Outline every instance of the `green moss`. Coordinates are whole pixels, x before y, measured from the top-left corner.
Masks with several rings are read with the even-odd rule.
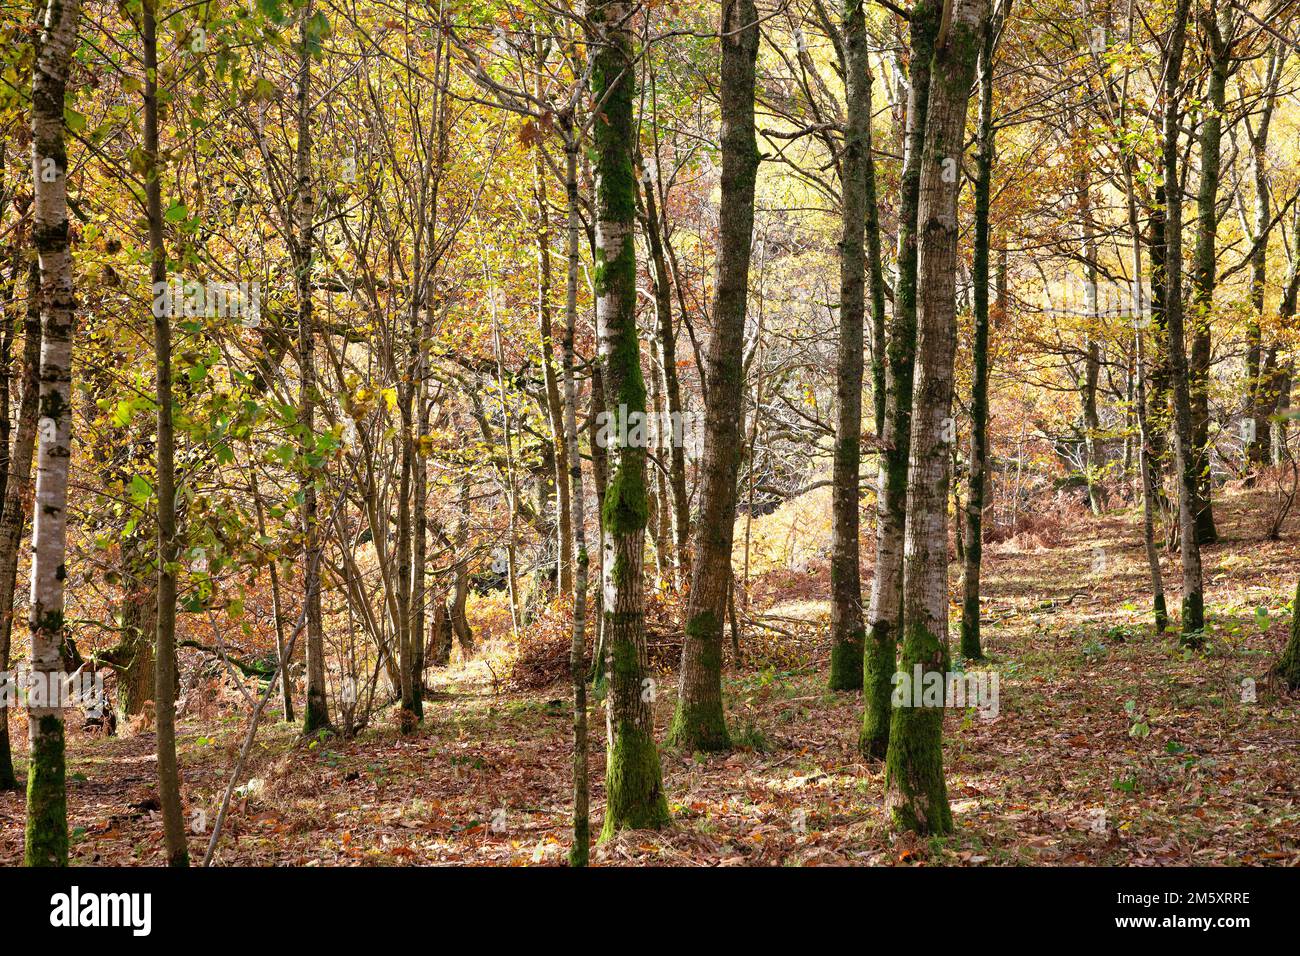
[[[45,715],[40,720],[39,729],[29,758],[27,800],[27,823],[25,837],[25,866],[66,866],[68,861],[68,840],[66,806],[65,749],[64,727],[62,719],[55,715]]]
[[[588,865],[589,857],[590,833],[590,821],[585,817],[575,822],[574,842],[570,849],[569,858],[569,864],[573,867],[584,867]]]
[[[649,509],[643,465],[638,456],[627,456],[608,483],[602,509],[602,524],[607,534],[617,537],[632,535],[644,529],[648,522]],[[616,564],[614,572],[617,580],[620,569]]]
[[[1291,691],[1300,689],[1300,583],[1298,583],[1292,605],[1292,620],[1288,642],[1281,656],[1272,669],[1272,673],[1283,681]]]
[[[698,696],[685,689],[678,698],[668,736],[668,744],[688,752],[723,752],[731,749],[732,743],[726,724],[724,707],[720,692]],[[692,658],[692,667],[703,673],[720,673],[722,662],[722,624],[714,611],[705,609],[688,620],[684,629]]]
[[[1199,591],[1190,591],[1184,596],[1182,604],[1182,624],[1179,642],[1181,646],[1196,648],[1202,646],[1204,639],[1204,615],[1203,594]]]
[[[865,632],[863,628],[857,628],[836,637],[831,652],[829,686],[831,690],[842,691],[862,689],[863,684],[863,672],[864,668],[863,653]]]
[[[881,621],[872,626],[865,649],[863,664],[864,712],[859,738],[859,752],[868,759],[884,760],[888,749],[891,716],[892,678],[897,666],[897,653],[896,640],[891,622]]]
[[[610,642],[609,652],[610,658],[610,670],[613,680],[639,689],[643,678],[643,669],[635,647],[630,641],[619,640]],[[643,615],[636,613],[620,613],[606,612],[605,616],[607,633],[619,633],[623,631],[641,627]]]
[[[952,831],[952,818],[947,796],[942,759],[942,735],[944,707],[903,706],[892,709],[886,765],[886,805],[895,827],[923,834],[946,834]],[[910,674],[915,664],[921,664],[923,673],[948,671],[947,644],[918,623],[907,626],[900,669]]]
[[[314,693],[309,690],[304,707],[303,725],[302,732],[303,736],[309,736],[321,731],[331,729],[327,706],[323,696],[318,692]]]
[[[606,784],[608,799],[601,840],[606,840],[623,830],[636,829],[659,829],[672,823],[663,789],[658,753],[652,738],[626,722],[617,728],[607,763]]]
[[[979,614],[979,600],[978,595],[973,595],[968,599],[964,601],[960,630],[960,652],[965,660],[981,660],[983,656],[980,633]]]

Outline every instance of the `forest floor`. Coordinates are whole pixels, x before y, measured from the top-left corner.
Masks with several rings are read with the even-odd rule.
[[[1300,549],[1294,529],[1276,543],[1264,539],[1266,504],[1259,493],[1229,492],[1216,503],[1222,542],[1204,549],[1210,634],[1203,652],[1183,652],[1172,635],[1156,636],[1149,623],[1149,586],[1136,512],[1072,519],[1045,540],[1016,539],[987,549],[984,612],[987,665],[999,673],[999,713],[987,720],[973,710],[947,712],[943,748],[956,832],[948,839],[890,836],[883,807],[883,771],[855,754],[860,697],[825,690],[825,571],[775,572],[756,582],[754,617],[775,630],[747,628],[747,666],[726,676],[729,721],[737,749],[727,756],[663,753],[664,782],[675,824],[665,832],[627,834],[596,847],[592,860],[602,864],[765,865],[892,864],[1299,864],[1300,854],[1300,701],[1277,694],[1262,678],[1286,637]],[[567,855],[570,797],[570,714],[563,686],[536,693],[503,692],[481,660],[441,673],[419,732],[400,737],[388,712],[354,739],[300,740],[290,724],[265,724],[226,825],[217,863],[258,865],[556,864]],[[76,865],[157,864],[163,857],[154,785],[152,732],[107,739],[73,729],[69,735],[69,817]],[[242,719],[234,714],[219,720],[182,719],[179,739],[188,807],[205,807],[210,825],[242,740]],[[0,796],[0,865],[21,860],[23,797]],[[593,828],[603,815],[603,709],[595,707],[592,724]],[[674,693],[664,693],[655,704],[660,740],[670,719]],[[1166,585],[1177,608],[1176,562],[1165,556]],[[20,774],[26,751],[24,727],[13,720]],[[202,858],[206,836],[191,836],[191,857]],[[1258,680],[1253,703],[1242,684]]]

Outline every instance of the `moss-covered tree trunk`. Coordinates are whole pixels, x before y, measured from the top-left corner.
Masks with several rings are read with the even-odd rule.
[[[951,413],[956,342],[957,194],[968,100],[989,12],[989,0],[955,0],[935,48],[925,138],[920,170],[918,278],[919,294],[916,378],[914,388],[904,580],[901,672],[945,686],[948,667],[948,493],[954,428]],[[943,703],[923,698],[924,706],[898,706],[892,715],[886,766],[886,805],[896,827],[923,833],[945,834],[953,828],[942,764]]]
[[[37,261],[33,257],[27,269],[27,303],[24,322],[24,341],[21,377],[21,393],[6,477],[3,506],[0,516],[0,673],[9,671],[19,549],[26,518],[24,499],[31,477],[32,462],[36,439],[41,345],[41,317],[39,299],[40,276]],[[0,790],[16,790],[20,787],[13,768],[7,713],[4,702],[0,700]]]
[[[1188,360],[1185,345],[1182,285],[1182,216],[1178,166],[1181,119],[1181,78],[1190,0],[1178,0],[1167,41],[1164,62],[1162,157],[1166,197],[1165,222],[1165,295],[1164,308],[1168,342],[1168,355],[1174,405],[1175,460],[1179,481],[1179,519],[1183,584],[1181,642],[1194,646],[1201,644],[1204,625],[1202,570],[1196,514],[1199,500],[1199,476],[1194,444]]]
[[[922,151],[926,127],[933,52],[944,4],[938,0],[918,0],[912,8],[909,25],[911,51],[910,80],[907,87],[907,129],[900,189],[896,288],[893,314],[888,333],[886,379],[886,409],[878,478],[875,566],[867,620],[867,637],[864,655],[864,713],[858,748],[866,758],[884,759],[890,734],[892,679],[896,669],[898,630],[902,603],[903,558],[916,336],[917,258],[917,217]]]
[[[303,712],[303,735],[309,735],[330,727],[326,688],[320,566],[322,549],[318,515],[314,428],[317,394],[315,367],[311,270],[313,265],[315,200],[311,163],[311,37],[312,3],[308,0],[300,14],[301,20],[296,98],[298,137],[295,161],[293,248],[298,314],[299,407],[297,424],[300,435],[302,557],[304,596],[306,607],[306,691]]]
[[[844,51],[846,116],[844,148],[841,159],[841,237],[838,250],[840,283],[839,326],[836,361],[836,415],[832,473],[832,522],[830,639],[831,643],[829,685],[832,690],[856,690],[863,686],[864,621],[860,569],[860,483],[865,292],[866,159],[869,148],[870,92],[864,12],[860,0],[846,0],[843,12],[842,44]]]
[[[32,105],[34,200],[33,240],[39,257],[42,328],[30,601],[31,667],[35,696],[29,695],[29,757],[24,860],[28,866],[67,866],[68,853],[66,805],[64,719],[57,688],[61,685],[68,474],[71,457],[71,395],[72,339],[75,309],[73,263],[69,242],[64,115],[67,84],[80,16],[80,0],[51,0],[46,8],[33,76]]]
[[[644,613],[644,547],[647,518],[645,444],[627,441],[634,433],[631,427],[610,427],[609,474],[601,518],[605,532],[603,578],[609,696],[607,714],[606,811],[602,839],[625,829],[656,828],[668,824],[669,816],[655,740],[653,715],[654,685],[648,675]],[[631,415],[645,416],[646,397],[636,324],[635,179],[633,160],[637,140],[632,108],[636,76],[631,47],[630,4],[623,0],[599,0],[588,8],[589,43],[593,52],[592,97],[600,106],[593,123],[596,188],[596,248],[595,283],[598,343],[606,406],[622,426]]]
[[[1281,656],[1273,668],[1273,674],[1284,682],[1290,691],[1300,690],[1300,581],[1298,581],[1295,596],[1292,603],[1292,619],[1289,638]]]
[[[712,332],[705,360],[708,385],[699,515],[695,525],[692,582],[686,617],[678,698],[669,739],[687,751],[718,751],[730,748],[721,692],[722,648],[727,596],[732,576],[732,550],[736,508],[737,479],[743,432],[743,341],[754,212],[754,192],[759,160],[754,127],[755,64],[759,42],[758,16],[752,0],[725,0],[721,20],[721,74],[722,164],[717,273]]]

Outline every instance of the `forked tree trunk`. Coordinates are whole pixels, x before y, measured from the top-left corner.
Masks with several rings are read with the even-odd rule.
[[[610,475],[601,516],[604,535],[603,579],[609,697],[607,712],[608,749],[606,778],[607,806],[602,838],[626,829],[660,828],[669,822],[653,722],[654,684],[648,673],[644,610],[644,543],[647,518],[646,448],[624,443],[625,428],[615,428],[608,451]],[[637,142],[632,107],[636,80],[630,28],[631,7],[627,0],[596,0],[588,9],[589,42],[593,51],[592,99],[603,107],[593,120],[597,230],[595,284],[598,339],[606,406],[622,425],[624,416],[645,416],[646,400],[636,324],[635,176],[633,162]]]
[[[755,65],[759,40],[758,16],[752,0],[725,0],[721,20],[721,67],[722,165],[717,276],[712,332],[706,356],[708,391],[698,519],[695,523],[692,583],[688,603],[677,706],[668,739],[687,752],[727,750],[731,746],[724,715],[721,686],[723,634],[727,595],[731,580],[738,471],[743,431],[743,340],[754,211],[754,191],[759,161],[754,122]]]
[[[948,668],[948,589],[947,498],[954,427],[951,415],[956,339],[957,196],[967,107],[981,41],[989,14],[989,0],[953,0],[936,43],[919,192],[918,225],[920,232],[918,263],[919,299],[916,379],[914,389],[904,581],[901,672],[945,686]],[[942,764],[943,701],[899,707],[893,712],[886,763],[886,806],[896,827],[922,833],[945,834],[953,829]]]
[[[69,243],[64,116],[66,90],[80,16],[80,0],[51,0],[46,10],[33,76],[32,107],[34,198],[33,240],[39,255],[43,335],[41,353],[30,603],[31,670],[37,696],[29,698],[29,752],[24,861],[27,866],[67,866],[68,851],[66,807],[64,723],[61,702],[54,697],[62,668],[68,468],[71,460],[71,364],[75,301],[72,257]]]
[[[892,682],[896,667],[898,631],[902,604],[903,554],[916,343],[917,259],[917,216],[923,146],[926,129],[933,53],[943,9],[942,0],[917,0],[910,16],[911,72],[907,103],[907,130],[900,190],[898,240],[898,276],[887,350],[885,419],[878,480],[875,566],[867,621],[868,633],[864,657],[864,714],[858,748],[865,757],[879,759],[885,758],[890,733]]]

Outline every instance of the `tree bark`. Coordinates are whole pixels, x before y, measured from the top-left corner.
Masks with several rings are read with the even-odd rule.
[[[1151,435],[1148,411],[1147,374],[1144,351],[1146,336],[1142,319],[1145,314],[1146,304],[1143,286],[1142,237],[1135,186],[1134,159],[1126,152],[1123,163],[1123,174],[1129,230],[1131,235],[1132,270],[1134,289],[1135,359],[1136,398],[1135,407],[1138,430],[1138,467],[1142,492],[1144,549],[1151,581],[1154,622],[1157,634],[1162,634],[1168,628],[1168,614],[1159,555],[1155,538],[1155,528],[1158,494],[1155,482],[1158,471],[1151,463]]]
[[[541,338],[542,366],[546,408],[551,432],[555,489],[556,538],[558,570],[557,581],[559,594],[571,593],[573,586],[573,568],[569,460],[569,448],[565,437],[562,403],[555,373],[555,354],[552,324],[550,228],[548,188],[542,140],[535,147],[534,177],[539,219],[537,239],[538,259],[538,312]],[[539,68],[537,81],[539,97],[545,95],[542,86],[543,71]],[[542,59],[538,40],[539,60]]]
[[[1100,369],[1100,352],[1095,325],[1099,323],[1098,304],[1098,271],[1094,217],[1088,165],[1080,165],[1078,172],[1078,198],[1083,237],[1082,251],[1087,277],[1085,286],[1086,312],[1084,371],[1081,383],[1082,414],[1084,434],[1084,473],[1090,508],[1094,515],[1101,515],[1105,508],[1101,476],[1104,458],[1099,447],[1098,435],[1100,426],[1097,403],[1097,392]]]

